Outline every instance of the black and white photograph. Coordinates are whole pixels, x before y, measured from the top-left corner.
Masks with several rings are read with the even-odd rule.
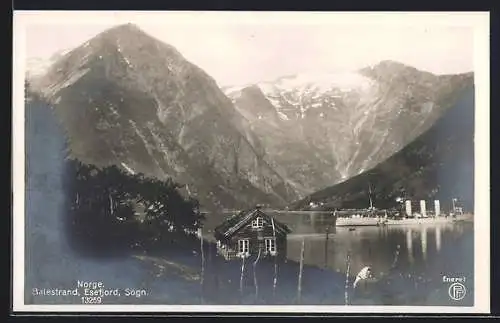
[[[416,312],[485,313],[489,311],[489,13],[237,12],[90,12],[14,11],[14,103],[13,107],[14,167],[14,310],[26,311],[285,312]]]

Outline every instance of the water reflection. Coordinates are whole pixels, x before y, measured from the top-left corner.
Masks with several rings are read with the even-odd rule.
[[[351,228],[345,227],[335,227],[335,219],[324,213],[310,213],[310,212],[286,214],[276,212],[273,216],[278,220],[288,225],[293,231],[288,237],[287,254],[289,259],[299,261],[302,238],[306,239],[304,263],[342,272],[345,271],[347,253],[351,251],[351,269],[355,272],[368,265],[378,268],[378,272],[387,272],[394,261],[397,245],[401,246],[398,262],[400,266],[419,266],[427,262],[433,261],[442,250],[445,244],[453,244],[453,240],[464,234],[464,225],[448,223],[411,225],[399,225],[379,227],[373,226]],[[216,226],[224,220],[225,215],[211,216],[204,226],[204,230],[209,237]],[[415,240],[420,242],[418,246],[414,244]]]
[[[446,300],[448,286],[442,284],[442,275],[446,273],[460,273],[468,277],[473,277],[473,225],[465,223],[443,223],[387,226],[379,227],[373,226],[349,228],[345,227],[335,227],[334,220],[326,214],[295,213],[291,215],[273,214],[277,220],[287,224],[292,230],[287,242],[287,258],[300,262],[302,241],[304,240],[304,264],[311,265],[345,274],[347,267],[347,256],[350,255],[349,271],[353,276],[366,266],[371,266],[375,276],[388,283],[382,287],[382,292],[391,300],[379,300],[385,304],[394,304],[396,298],[417,289],[421,290],[418,300],[411,298],[416,296],[407,296],[407,302],[425,302],[425,299],[434,297],[440,301]],[[224,217],[211,217],[204,227],[204,231],[210,233],[216,225],[222,222]],[[462,257],[457,257],[457,252]]]
[[[406,233],[406,242],[408,257],[410,264],[413,264],[414,260],[413,251],[413,235],[412,237],[413,232],[411,228],[409,228]]]
[[[420,235],[421,242],[421,246],[423,258],[425,261],[427,258],[427,226],[423,226],[421,229],[421,237]]]
[[[436,250],[439,252],[441,249],[441,227],[439,226],[438,225],[435,229],[436,246]]]
[[[431,263],[438,259],[444,245],[453,246],[454,239],[464,233],[464,225],[454,224],[434,224],[431,225],[371,227],[358,227],[351,229],[342,227],[336,228],[335,233],[329,233],[327,239],[327,234],[324,228],[312,233],[313,228],[304,228],[302,232],[294,231],[288,238],[287,255],[289,259],[298,261],[300,257],[300,248],[303,237],[306,242],[304,260],[306,264],[314,265],[345,273],[347,254],[351,252],[351,272],[357,272],[365,266],[371,266],[380,274],[387,273],[395,261],[399,269],[403,271],[427,266],[426,263]],[[420,242],[416,247],[414,243],[415,239]],[[400,249],[397,253],[399,244]]]

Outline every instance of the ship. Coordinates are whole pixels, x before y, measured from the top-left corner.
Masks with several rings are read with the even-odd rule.
[[[473,215],[470,213],[464,213],[461,207],[456,207],[454,203],[458,200],[453,198],[453,206],[451,211],[447,214],[437,213],[433,214],[424,210],[422,214],[418,213],[414,213],[409,216],[398,212],[376,209],[373,204],[371,185],[368,187],[370,207],[365,209],[347,209],[335,211],[336,219],[336,227],[343,227],[370,226],[401,225],[436,224],[444,223],[467,222],[473,222]]]
[[[390,225],[402,225],[425,224],[456,223],[454,222],[473,222],[473,213],[464,213],[463,208],[456,205],[458,198],[452,198],[452,207],[449,213],[443,213],[440,211],[439,200],[435,200],[435,204],[436,211],[425,211],[425,202],[421,200],[421,212],[411,212],[411,207],[406,210],[406,214],[402,217],[401,213],[399,217],[390,217],[385,224]]]
[[[364,209],[350,209],[336,210],[334,214],[335,214],[336,218],[336,226],[339,227],[370,226],[378,226],[387,224],[388,214],[387,210],[380,210],[374,207],[373,203],[371,186],[369,183],[368,189],[369,207]]]
[[[460,222],[473,222],[473,216],[471,213],[453,214],[452,212],[446,215],[442,215],[426,217],[418,217],[418,216],[410,218],[409,217],[399,218],[388,218],[384,225],[408,225],[431,224],[440,224]]]

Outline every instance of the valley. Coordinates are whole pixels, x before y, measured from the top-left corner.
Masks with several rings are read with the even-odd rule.
[[[457,105],[474,83],[473,74],[437,75],[389,60],[351,72],[331,72],[288,75],[272,81],[220,88],[214,79],[197,66],[188,61],[173,47],[150,36],[131,23],[109,29],[76,48],[55,54],[46,65],[39,62],[34,73],[27,73],[30,86],[54,107],[57,117],[64,126],[72,158],[103,167],[115,165],[132,174],[140,173],[159,179],[170,178],[181,184],[182,195],[197,198],[207,210],[238,209],[260,204],[273,208],[296,207],[311,196],[320,196],[332,187],[343,187],[375,170],[396,154],[402,154],[406,147],[418,145],[423,149],[439,138],[434,135],[423,143],[421,139]],[[418,171],[430,160],[409,161],[395,156],[393,167],[406,169],[398,189],[406,188],[405,178]],[[433,163],[447,163],[451,160],[439,155]],[[473,112],[473,102],[468,102],[466,108]]]

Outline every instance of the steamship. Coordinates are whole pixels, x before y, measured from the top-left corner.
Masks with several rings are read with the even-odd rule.
[[[450,212],[441,212],[440,204],[440,200],[434,200],[434,210],[430,211],[430,212],[426,210],[426,200],[419,200],[420,208],[420,212],[413,212],[413,204],[411,200],[406,200],[405,203],[404,215],[397,218],[389,218],[386,223],[388,225],[399,225],[422,224],[435,224],[442,223],[465,222],[469,222],[473,221],[473,215],[470,213],[464,213],[463,208],[456,205],[458,201],[455,197],[452,201],[452,207]]]
[[[450,212],[446,213],[441,212],[440,200],[434,200],[434,208],[431,212],[426,210],[426,200],[417,201],[406,200],[404,204],[405,206],[404,210],[395,213],[391,211],[376,209],[373,205],[371,186],[369,186],[369,197],[370,207],[365,209],[347,209],[335,211],[337,227],[374,226],[397,225],[432,224],[460,222],[469,222],[473,221],[473,216],[469,213],[464,213],[461,206],[457,206],[458,201],[455,197],[452,201],[452,207]],[[413,205],[416,201],[419,205],[420,209],[419,212],[413,212],[414,208]]]

